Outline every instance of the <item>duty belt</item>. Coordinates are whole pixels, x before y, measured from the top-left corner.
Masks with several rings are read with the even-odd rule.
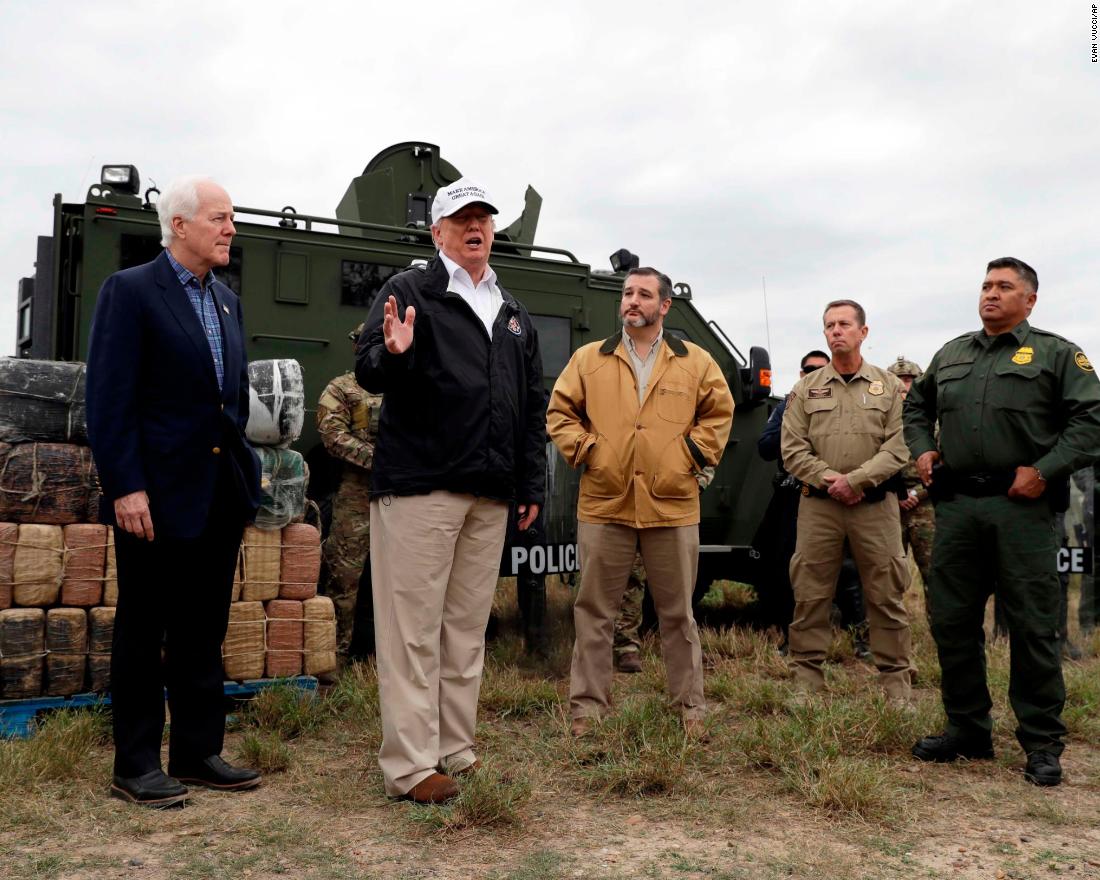
[[[870,487],[864,490],[862,501],[873,503],[881,502],[888,495],[892,494],[896,495],[898,490],[898,481],[894,476],[877,486]],[[832,499],[827,490],[803,483],[801,493],[807,497],[826,499]]]
[[[958,473],[953,473],[953,488],[956,493],[973,497],[988,497],[1007,494],[1015,479],[1015,470],[1010,471],[984,472],[966,474]]]

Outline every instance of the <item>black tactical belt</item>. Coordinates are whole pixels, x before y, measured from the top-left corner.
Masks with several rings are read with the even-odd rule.
[[[1007,471],[966,474],[954,473],[952,476],[954,493],[975,497],[988,497],[1007,494],[1015,479],[1015,470]]]
[[[890,484],[890,480],[880,485],[868,488],[863,491],[862,501],[874,503],[881,502],[889,494],[895,494]],[[801,491],[804,496],[809,497],[834,500],[829,494],[827,490],[815,487],[804,483]]]

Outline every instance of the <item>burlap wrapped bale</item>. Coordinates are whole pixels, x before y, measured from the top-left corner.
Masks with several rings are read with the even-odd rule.
[[[56,443],[29,443],[14,445],[0,442],[0,520],[24,523],[64,524],[97,521],[99,494],[96,484],[96,475],[90,449],[76,445]]]
[[[261,491],[260,506],[255,519],[256,526],[263,529],[281,529],[293,521],[299,521],[304,517],[306,492],[308,484],[308,471],[302,455],[294,450],[265,447],[256,447],[261,465]]]
[[[266,603],[267,631],[266,676],[271,677],[301,675],[304,648],[303,603],[299,601],[275,599]]]
[[[88,665],[89,669],[90,689],[98,693],[107,692],[110,687],[110,664],[116,608],[101,606],[88,610],[89,646]]]
[[[7,442],[40,441],[87,444],[85,401],[85,365],[81,363],[57,362],[5,357],[0,360],[0,440]]]
[[[243,547],[238,554],[234,569],[234,576],[231,595],[231,602],[240,602],[242,585],[243,551]]]
[[[285,447],[298,440],[303,426],[305,409],[304,383],[301,367],[297,361],[290,359],[252,361],[248,366],[250,388],[249,417],[245,433],[250,442],[258,446]]]
[[[118,593],[117,568],[114,541],[114,528],[107,528],[107,542],[105,564],[103,598],[103,605],[114,607],[117,603]]]
[[[52,608],[46,612],[46,694],[53,696],[65,696],[82,692],[84,688],[88,648],[88,614],[81,608]]]
[[[13,600],[14,559],[18,538],[18,525],[13,523],[0,523],[0,610],[11,607]]]
[[[282,530],[282,544],[280,586],[279,599],[307,600],[316,595],[317,585],[320,573],[321,555],[320,534],[314,526],[303,523],[292,523]]]
[[[306,675],[318,675],[335,671],[337,667],[336,642],[336,625],[334,608],[331,598],[319,596],[303,601],[304,633],[304,644],[303,667]]]
[[[266,613],[262,602],[234,602],[230,608],[228,629],[222,648],[223,663],[226,678],[237,681],[263,678],[265,668],[265,645]]]
[[[103,591],[107,535],[107,527],[95,524],[72,524],[63,527],[64,554],[63,575],[60,598],[61,605],[89,607],[101,604]]]
[[[242,543],[242,566],[240,598],[244,601],[264,601],[278,597],[281,556],[281,533],[277,531],[270,531],[248,526],[244,531]]]
[[[63,564],[63,533],[61,527],[56,525],[20,524],[13,562],[13,604],[17,606],[45,607],[54,604],[59,596]]]
[[[41,609],[14,608],[0,611],[0,698],[11,699],[38,696],[42,691],[45,627],[45,612]]]

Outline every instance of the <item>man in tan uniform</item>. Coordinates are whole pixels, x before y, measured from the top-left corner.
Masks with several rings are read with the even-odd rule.
[[[824,312],[824,331],[832,356],[831,363],[801,379],[792,391],[782,424],[782,456],[788,471],[804,483],[798,515],[797,543],[790,570],[796,605],[790,632],[790,658],[797,684],[811,692],[824,688],[823,664],[831,639],[829,616],[846,537],[862,578],[870,630],[870,645],[883,687],[891,701],[907,701],[910,695],[910,629],[902,598],[909,583],[907,560],[902,546],[898,498],[888,483],[910,458],[901,432],[902,385],[895,375],[864,361],[859,350],[868,332],[863,308],[852,300],[831,301]]]
[[[336,611],[338,656],[342,662],[347,660],[352,642],[360,582],[368,559],[370,534],[369,497],[370,474],[383,396],[366,392],[357,382],[352,371],[334,378],[324,390],[318,402],[317,427],[326,451],[341,462],[343,467],[340,483],[333,500],[331,526],[323,549],[329,576],[323,593],[332,599]],[[356,343],[364,327],[361,323],[349,336]],[[373,633],[359,633],[366,643],[373,644]],[[368,595],[362,598],[369,605],[372,598]]]

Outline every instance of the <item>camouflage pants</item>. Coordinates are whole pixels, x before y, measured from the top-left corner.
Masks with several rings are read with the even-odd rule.
[[[926,500],[914,510],[902,512],[901,520],[903,544],[906,550],[912,549],[913,557],[921,577],[924,593],[927,617],[931,620],[931,602],[928,590],[928,579],[931,566],[933,544],[935,533],[935,512],[930,502]]]
[[[344,657],[348,654],[353,635],[360,578],[365,565],[369,564],[370,531],[368,477],[365,472],[348,468],[345,472],[333,501],[331,527],[323,550],[329,574],[324,593],[332,599],[335,609],[337,628],[337,652]]]
[[[617,658],[627,654],[640,652],[641,648],[639,631],[641,626],[643,601],[646,585],[646,574],[640,553],[635,558],[626,589],[623,595],[622,604],[614,628],[613,654]]]

